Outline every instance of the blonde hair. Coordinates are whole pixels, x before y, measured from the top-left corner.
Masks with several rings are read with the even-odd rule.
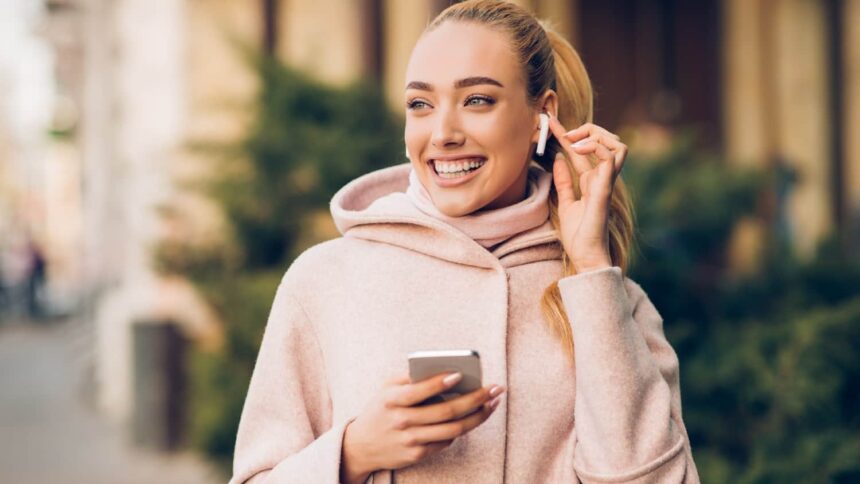
[[[428,32],[449,21],[473,22],[491,27],[507,34],[514,51],[523,67],[528,102],[534,106],[547,89],[553,89],[558,95],[558,118],[569,130],[593,120],[593,94],[590,80],[580,57],[572,45],[546,23],[516,4],[499,0],[468,0],[450,6],[441,12],[427,27]],[[632,203],[622,179],[617,177],[610,202],[608,221],[609,246],[612,263],[626,275],[634,227],[634,215]],[[557,280],[545,289],[541,299],[541,308],[545,318],[572,361],[574,353],[574,343],[570,325],[560,294]],[[574,178],[574,189],[577,199],[581,196],[577,175],[570,161],[555,138],[549,137],[544,155],[535,157],[536,162],[551,173],[556,154],[561,152]],[[557,194],[553,184],[550,195],[550,220],[560,238]],[[562,253],[563,278],[577,273],[567,255]]]

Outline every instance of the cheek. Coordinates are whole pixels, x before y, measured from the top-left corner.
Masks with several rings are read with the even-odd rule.
[[[426,145],[428,145],[431,133],[430,132],[421,121],[407,121],[404,131],[404,140],[406,145],[409,149],[413,156],[418,156],[422,155]]]
[[[468,132],[482,147],[496,156],[517,157],[522,153],[513,153],[511,148],[527,143],[527,131],[524,131],[524,123],[508,114],[488,118],[476,117],[468,122]]]

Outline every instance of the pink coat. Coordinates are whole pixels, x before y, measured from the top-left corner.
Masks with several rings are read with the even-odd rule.
[[[575,361],[572,366],[541,314],[539,302],[544,288],[561,276],[561,247],[548,223],[508,239],[491,252],[451,226],[418,211],[405,197],[409,167],[407,163],[366,174],[345,185],[331,200],[332,215],[343,236],[316,245],[303,252],[287,270],[276,293],[245,402],[238,431],[231,483],[338,483],[343,430],[394,373],[407,373],[407,354],[413,350],[471,348],[480,354],[485,385],[497,383],[507,387],[498,408],[486,422],[428,459],[396,471],[380,470],[372,475],[372,483],[578,483],[699,483],[699,479],[682,416],[678,357],[664,336],[662,318],[641,287],[614,266],[562,278],[559,285],[576,344]]]

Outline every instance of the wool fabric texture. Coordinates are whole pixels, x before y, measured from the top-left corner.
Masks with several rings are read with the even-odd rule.
[[[275,294],[239,422],[230,483],[339,483],[344,430],[380,392],[389,377],[408,375],[407,355],[410,351],[436,349],[474,349],[480,354],[484,385],[499,384],[507,386],[495,411],[483,424],[454,440],[446,449],[413,465],[397,469],[375,469],[369,483],[696,483],[700,482],[682,415],[678,357],[664,335],[663,319],[642,288],[615,265],[564,277],[561,261],[562,248],[549,221],[512,236],[489,250],[455,227],[419,210],[407,195],[410,164],[402,164],[371,172],[347,183],[331,198],[331,213],[341,236],[312,246],[290,263]],[[540,303],[545,288],[557,281],[577,350],[572,362],[543,316]]]

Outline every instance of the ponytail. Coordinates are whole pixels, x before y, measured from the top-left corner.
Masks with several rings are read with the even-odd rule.
[[[450,6],[439,14],[428,26],[429,31],[448,21],[468,21],[487,25],[507,34],[524,70],[528,100],[534,104],[549,88],[556,91],[559,103],[557,117],[564,126],[577,127],[593,120],[593,91],[584,64],[573,46],[545,22],[539,20],[521,6],[502,0],[468,0]],[[626,187],[620,176],[616,179],[610,202],[608,224],[610,255],[613,265],[620,267],[624,275],[627,271],[634,228],[634,210]],[[541,309],[545,319],[572,362],[574,355],[574,343],[569,320],[562,301],[557,280],[544,290],[541,300]],[[548,139],[544,155],[535,157],[535,161],[551,174],[556,153],[562,153],[574,179],[573,185],[576,198],[581,197],[576,171],[556,139]],[[561,236],[558,212],[558,197],[553,184],[550,194],[550,220],[560,240]],[[576,271],[564,251],[562,260],[563,277],[575,275]]]
[[[546,28],[546,34],[552,47],[556,78],[555,82],[559,103],[558,119],[566,126],[576,127],[593,121],[593,94],[590,81],[580,57],[571,44],[555,31]],[[610,257],[613,264],[621,268],[622,274],[626,274],[629,261],[629,249],[633,240],[634,220],[633,206],[626,187],[620,175],[615,182],[609,208],[608,224]],[[570,325],[556,281],[545,289],[541,299],[541,309],[554,334],[559,338],[571,360],[574,354],[574,343]],[[554,185],[550,194],[550,220],[560,239],[561,235],[558,211],[558,197]],[[555,143],[538,162],[544,169],[551,172],[556,153],[566,154],[554,138]],[[562,253],[563,278],[577,274],[567,255]],[[570,159],[565,154],[565,161],[574,178],[573,188],[577,199],[581,197],[577,176]]]

